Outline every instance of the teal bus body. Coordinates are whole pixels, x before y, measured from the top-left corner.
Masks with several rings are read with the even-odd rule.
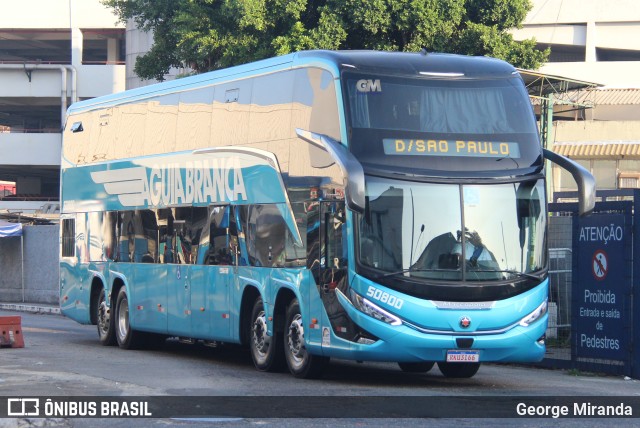
[[[62,313],[83,324],[97,324],[101,343],[131,349],[165,337],[249,345],[257,369],[274,370],[285,363],[296,377],[317,377],[329,358],[398,362],[405,371],[425,371],[437,362],[445,376],[472,377],[481,362],[535,362],[543,358],[547,315],[546,205],[543,156],[526,90],[514,69],[502,61],[448,55],[314,51],[294,54],[76,103],[70,107],[63,137],[60,289]]]

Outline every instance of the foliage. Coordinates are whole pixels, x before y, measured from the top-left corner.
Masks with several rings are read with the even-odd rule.
[[[503,59],[518,67],[536,68],[548,58],[548,51],[536,51],[534,39],[517,43],[507,31],[520,25],[531,6],[528,0],[102,0],[123,21],[133,19],[140,29],[154,32],[154,44],[149,52],[138,58],[134,71],[142,78],[162,80],[171,67],[189,67],[198,72],[202,72],[296,51],[310,49],[364,49],[418,51],[423,48],[432,51],[491,56]]]

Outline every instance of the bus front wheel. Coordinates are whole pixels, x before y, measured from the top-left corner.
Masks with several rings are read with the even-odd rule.
[[[119,291],[116,302],[115,325],[115,333],[118,345],[124,349],[135,349],[140,347],[140,333],[131,329],[129,321],[129,309],[127,293],[123,286]]]
[[[258,297],[253,305],[249,335],[251,355],[255,366],[259,371],[278,371],[282,369],[284,365],[284,359],[281,341],[281,336],[274,331],[273,335],[269,337],[266,315],[262,298]]]
[[[111,309],[107,306],[106,293],[104,288],[102,288],[99,295],[96,307],[96,317],[99,340],[102,345],[107,346],[115,345],[117,342],[115,332],[115,318]]]
[[[474,376],[477,372],[480,366],[480,363],[460,363],[438,362],[438,367],[444,376],[450,378],[470,378]]]
[[[285,337],[284,350],[286,361],[290,371],[295,377],[302,378],[317,378],[321,376],[329,360],[327,357],[312,355],[308,353],[305,346],[304,329],[298,300],[294,299],[289,305],[286,312]]]

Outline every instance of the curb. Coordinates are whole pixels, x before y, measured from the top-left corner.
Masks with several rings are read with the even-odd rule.
[[[14,303],[0,303],[0,310],[16,311],[21,312],[26,312],[40,314],[53,314],[60,315],[60,307],[38,305],[36,304]]]

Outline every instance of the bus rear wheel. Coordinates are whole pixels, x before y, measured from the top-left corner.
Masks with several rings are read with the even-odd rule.
[[[470,378],[474,376],[477,372],[480,366],[480,363],[460,363],[438,362],[438,367],[444,376],[450,378]]]
[[[256,369],[260,371],[280,371],[284,366],[284,358],[281,340],[281,335],[274,331],[272,336],[267,335],[268,329],[266,315],[262,298],[258,297],[255,302],[252,310],[249,337],[251,355]]]
[[[433,362],[421,362],[415,363],[399,362],[398,364],[400,368],[403,372],[412,373],[425,373],[431,370],[435,363]]]
[[[329,360],[327,357],[312,355],[308,353],[305,346],[304,329],[298,300],[294,298],[289,305],[286,312],[285,337],[284,350],[286,361],[290,371],[295,377],[302,378],[317,378],[321,376]]]
[[[129,318],[129,309],[127,293],[123,286],[119,291],[116,302],[115,323],[115,330],[117,342],[120,348],[127,349],[138,349],[141,345],[141,333],[135,331],[130,327]]]
[[[103,287],[100,292],[96,306],[96,315],[98,335],[100,343],[105,346],[111,346],[117,343],[115,332],[115,318],[111,309],[107,306],[106,293]]]

